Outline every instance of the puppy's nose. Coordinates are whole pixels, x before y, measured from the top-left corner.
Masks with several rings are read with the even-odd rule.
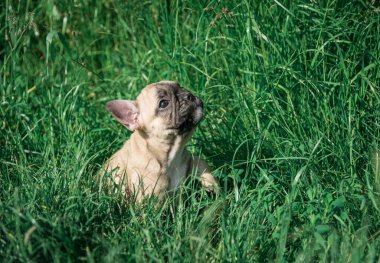
[[[199,97],[195,97],[196,99],[196,103],[199,107],[203,108],[203,102]]]
[[[191,102],[195,101],[195,96],[194,96],[190,93],[189,92],[186,96],[186,100],[191,101]]]

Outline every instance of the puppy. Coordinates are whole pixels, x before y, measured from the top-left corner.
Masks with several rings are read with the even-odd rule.
[[[105,164],[103,169],[112,175],[111,177],[114,183],[120,186],[124,194],[136,194],[137,201],[141,201],[145,196],[154,195],[161,199],[165,192],[176,189],[180,182],[193,170],[200,176],[202,185],[209,191],[214,191],[218,184],[216,179],[212,176],[206,163],[198,157],[191,156],[184,146],[191,136],[202,117],[203,104],[201,100],[175,82],[171,81],[162,81],[148,85],[142,90],[135,101],[123,100],[114,100],[107,103],[106,108],[117,120],[133,133],[130,138]]]

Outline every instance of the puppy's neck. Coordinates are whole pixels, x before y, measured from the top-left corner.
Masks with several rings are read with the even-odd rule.
[[[149,153],[154,158],[158,161],[164,166],[170,166],[171,162],[175,159],[177,155],[181,154],[184,148],[186,141],[183,137],[178,136],[162,137],[163,138],[152,137],[145,133],[137,129],[131,136],[130,140],[134,143],[134,147],[138,148],[139,152],[144,153],[144,154]]]

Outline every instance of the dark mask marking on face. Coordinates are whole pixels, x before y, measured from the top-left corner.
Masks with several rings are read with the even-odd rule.
[[[176,129],[179,135],[183,135],[193,130],[201,119],[202,115],[203,102],[198,98],[185,89],[179,86],[179,84],[172,82],[165,82],[163,83],[158,83],[157,96],[158,105],[161,100],[169,100],[170,102],[166,108],[162,109],[157,106],[155,112],[155,116],[161,116],[169,122],[167,124],[170,129]]]

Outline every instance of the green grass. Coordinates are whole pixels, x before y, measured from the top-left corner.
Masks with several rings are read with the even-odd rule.
[[[72,261],[105,262],[151,261],[172,262],[274,262],[380,262],[380,175],[370,163],[380,145],[380,10],[377,1],[276,1],[86,1],[19,1],[5,0],[0,6],[0,262],[68,262]],[[155,209],[154,199],[143,205],[128,204],[120,194],[110,194],[98,188],[96,174],[101,165],[131,134],[115,122],[104,108],[106,101],[118,98],[134,98],[145,85],[163,79],[175,80],[204,99],[207,114],[188,146],[191,152],[202,155],[213,168],[223,188],[218,196],[208,195],[196,181],[191,179],[163,205]]]

